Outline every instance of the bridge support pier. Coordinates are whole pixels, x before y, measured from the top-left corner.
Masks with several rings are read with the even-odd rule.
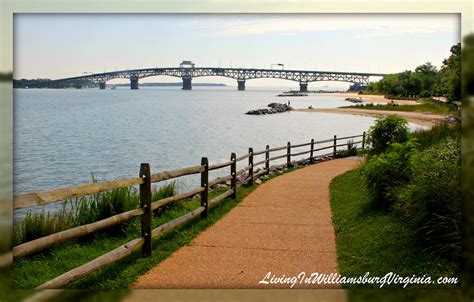
[[[137,78],[130,78],[130,89],[135,90],[139,89],[139,79]]]
[[[187,77],[189,76],[182,78],[183,82],[182,90],[192,90],[192,77]]]
[[[245,80],[237,80],[238,86],[238,91],[244,91],[245,89]]]
[[[106,83],[104,82],[100,82],[99,85],[99,89],[106,89]]]
[[[308,83],[306,82],[300,82],[299,84],[300,90],[298,91],[303,92],[307,92],[308,90]]]

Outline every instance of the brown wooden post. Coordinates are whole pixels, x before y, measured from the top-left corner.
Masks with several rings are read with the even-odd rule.
[[[232,175],[231,182],[231,189],[233,189],[233,192],[231,196],[232,199],[236,199],[237,195],[237,191],[236,166],[236,155],[235,153],[231,153],[231,159],[232,163],[230,167],[231,167],[231,177]]]
[[[266,145],[265,160],[266,161],[265,166],[266,171],[267,169],[267,174],[269,174],[270,170],[270,154],[269,149],[270,149],[269,145]]]
[[[287,144],[287,168],[290,168],[291,166],[291,144],[289,141]]]
[[[313,164],[314,162],[314,139],[311,139],[310,155],[310,163]]]
[[[248,152],[249,152],[248,164],[251,166],[249,172],[250,182],[249,180],[249,185],[253,185],[254,179],[253,159],[253,148],[249,148]]]
[[[362,149],[365,149],[366,133],[364,130],[363,134],[362,145]]]
[[[144,212],[141,216],[141,235],[144,239],[144,243],[142,247],[142,253],[144,257],[149,257],[152,253],[152,239],[151,235],[152,228],[151,224],[152,220],[152,213],[151,209],[152,195],[151,186],[150,167],[149,163],[142,163],[140,167],[139,177],[143,179],[144,183],[140,185],[140,205]]]
[[[207,218],[208,214],[208,189],[209,191],[208,184],[208,170],[209,166],[207,157],[202,157],[201,164],[204,168],[204,170],[201,174],[201,187],[205,189],[200,193],[201,201],[201,206],[205,206],[205,210],[201,213],[201,218]]]
[[[337,146],[337,137],[338,136],[334,135],[334,139],[333,154],[333,158],[336,158]]]

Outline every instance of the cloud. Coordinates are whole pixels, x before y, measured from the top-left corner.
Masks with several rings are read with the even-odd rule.
[[[247,35],[257,35],[273,33],[290,34],[298,33],[337,32],[355,32],[358,37],[393,36],[411,34],[429,34],[459,31],[459,15],[455,14],[339,14],[287,14],[275,15],[257,14],[253,15],[218,15],[202,16],[186,23],[185,26],[191,26],[202,31],[207,35],[218,36]]]

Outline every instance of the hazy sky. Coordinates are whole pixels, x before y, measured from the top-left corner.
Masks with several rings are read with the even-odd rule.
[[[270,68],[272,64],[281,63],[288,69],[373,72],[388,73],[411,69],[428,61],[439,67],[443,59],[448,56],[450,47],[460,41],[459,15],[453,14],[379,14],[375,15],[359,14],[217,14],[16,14],[14,20],[14,78],[58,78],[81,75],[85,72],[100,72],[127,69],[177,66],[183,60],[191,60],[198,66],[221,66]],[[267,86],[282,85],[282,80],[247,80],[247,86]],[[194,82],[218,82],[236,85],[232,79],[209,77],[194,79]],[[176,78],[152,77],[140,82],[161,81],[180,81]],[[285,86],[293,85],[288,81]]]

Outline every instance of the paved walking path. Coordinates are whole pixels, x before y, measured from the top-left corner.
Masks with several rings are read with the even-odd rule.
[[[258,284],[270,272],[278,276],[295,276],[301,272],[338,273],[336,254],[335,237],[329,199],[329,184],[334,177],[354,168],[362,159],[354,157],[328,161],[302,168],[275,178],[261,185],[225,216],[194,239],[190,246],[184,246],[147,273],[138,279],[132,288],[289,288],[289,285],[275,284]],[[337,287],[339,286],[315,285],[310,286],[296,285],[295,288]]]

